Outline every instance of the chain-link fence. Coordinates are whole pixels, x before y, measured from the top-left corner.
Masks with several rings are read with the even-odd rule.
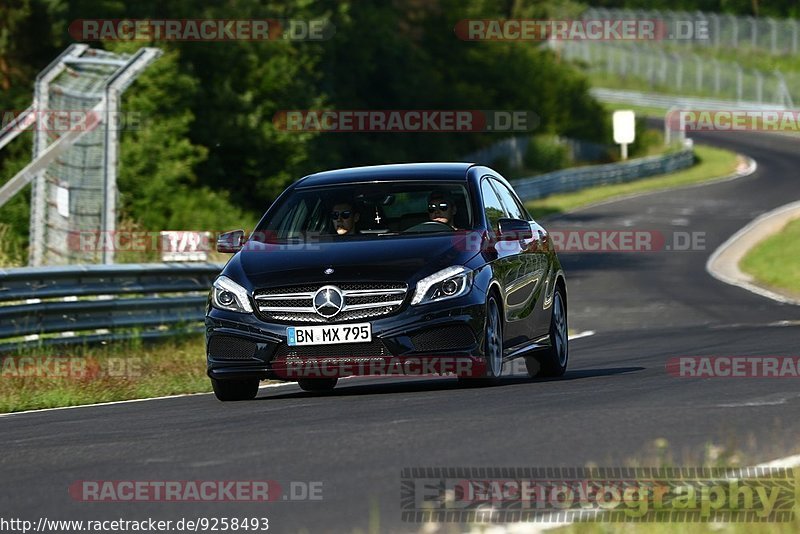
[[[734,62],[727,62],[688,53],[668,52],[657,46],[609,41],[566,41],[558,44],[565,58],[586,62],[591,72],[607,76],[609,83],[623,84],[625,88],[668,92],[761,104],[769,103],[784,107],[791,107],[794,101],[800,101],[800,80],[796,74],[785,75],[779,71],[762,71],[755,69],[747,69]]]
[[[31,263],[45,265],[72,263],[96,263],[101,260],[96,254],[86,255],[68,244],[70,235],[74,232],[97,231],[103,228],[102,221],[105,214],[106,192],[104,180],[105,130],[99,127],[91,130],[47,167],[40,182],[35,183],[32,204],[31,235],[37,237],[32,239]],[[48,105],[51,110],[84,112],[97,106],[104,96],[104,87],[109,77],[128,60],[128,56],[119,56],[100,50],[92,50],[91,56],[96,62],[72,62],[49,85]],[[37,142],[46,146],[68,132],[37,129]]]
[[[693,31],[691,37],[670,40],[682,45],[732,49],[748,49],[774,55],[783,54],[796,54],[799,50],[800,21],[793,19],[779,19],[700,12],[591,8],[584,12],[582,18],[588,20],[654,20],[663,22],[664,26],[674,31],[683,28],[696,30],[701,27],[703,32]]]
[[[18,119],[0,128],[0,149],[28,128],[33,128],[33,160],[0,187],[0,208],[28,184],[32,182],[31,201],[29,262],[33,266],[99,262],[114,263],[113,247],[101,247],[99,251],[86,251],[74,246],[73,236],[89,230],[111,236],[116,224],[117,187],[116,182],[120,127],[118,111],[120,96],[140,72],[162,53],[156,48],[143,48],[132,54],[115,54],[102,50],[90,49],[86,44],[73,44],[36,77],[33,105],[20,114]]]
[[[789,108],[800,99],[800,72],[749,68],[734,60],[720,59],[731,50],[754,50],[760,54],[792,54],[797,52],[800,21],[792,19],[779,20],[696,12],[681,12],[592,8],[582,13],[583,20],[648,20],[657,22],[665,33],[664,38],[642,41],[604,40],[577,40],[551,41],[550,45],[566,58],[583,62],[597,79],[594,84],[611,88],[669,93]],[[669,38],[674,32],[681,33],[681,28],[689,28],[685,33],[693,37]]]

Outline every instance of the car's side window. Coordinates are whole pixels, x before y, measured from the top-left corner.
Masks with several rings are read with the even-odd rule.
[[[503,205],[495,192],[488,179],[484,178],[481,182],[481,187],[486,218],[490,226],[495,232],[499,231],[498,224],[499,219],[506,216]]]
[[[530,220],[529,216],[514,194],[502,183],[497,180],[491,179],[492,182],[503,203],[511,218],[523,220]]]

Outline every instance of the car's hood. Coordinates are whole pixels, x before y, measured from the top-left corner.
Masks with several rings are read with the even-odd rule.
[[[321,242],[292,245],[250,244],[232,258],[222,273],[238,282],[249,290],[265,287],[322,282],[365,281],[392,281],[414,283],[421,278],[451,265],[463,265],[477,254],[475,247],[465,246],[468,241],[456,235],[434,236],[392,237],[363,240],[352,240],[337,242]],[[333,269],[333,273],[325,274],[326,269]]]

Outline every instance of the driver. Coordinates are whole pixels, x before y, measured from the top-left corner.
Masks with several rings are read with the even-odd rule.
[[[359,213],[354,210],[352,202],[337,202],[332,208],[330,215],[332,221],[337,235],[352,235],[357,233],[356,224],[359,219]]]
[[[430,220],[448,225],[454,228],[453,220],[457,210],[455,203],[450,195],[443,192],[433,191],[428,198],[428,212]]]

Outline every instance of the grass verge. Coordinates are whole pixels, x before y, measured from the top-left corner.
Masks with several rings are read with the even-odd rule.
[[[742,271],[753,276],[761,284],[795,296],[800,296],[800,244],[800,218],[788,223],[780,232],[765,239],[750,250],[741,261],[739,266]]]
[[[536,218],[560,214],[581,207],[607,200],[637,193],[656,191],[714,180],[732,174],[742,162],[741,158],[731,151],[700,145],[695,147],[696,164],[690,168],[664,175],[660,175],[627,183],[600,186],[569,193],[557,194],[541,199],[530,201],[525,204],[531,214]]]
[[[633,110],[637,117],[652,117],[664,119],[668,110],[660,107],[655,107],[632,105],[621,103],[605,102],[601,102],[604,108],[610,113],[617,110]]]
[[[17,353],[0,356],[0,412],[7,412],[67,406],[210,391],[210,383],[205,373],[204,340],[201,334],[183,336],[161,342],[144,344],[139,340],[89,347],[25,349]]]

